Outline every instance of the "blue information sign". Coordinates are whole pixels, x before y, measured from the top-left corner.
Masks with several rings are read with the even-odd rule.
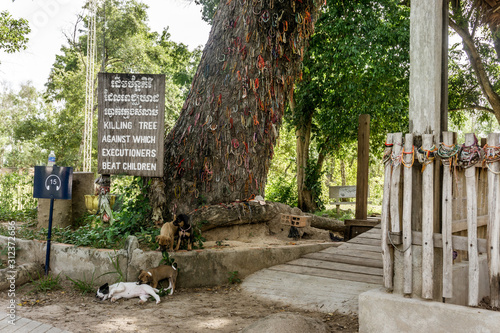
[[[35,166],[34,179],[34,185],[33,196],[34,198],[57,199],[61,199],[68,200],[72,199],[72,185],[73,167],[45,166]]]

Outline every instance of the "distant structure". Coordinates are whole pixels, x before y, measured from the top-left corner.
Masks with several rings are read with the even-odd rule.
[[[96,48],[96,22],[97,0],[89,0],[89,25],[87,49],[86,85],[85,116],[85,123],[83,141],[83,172],[91,172],[92,148],[93,118],[95,70]]]

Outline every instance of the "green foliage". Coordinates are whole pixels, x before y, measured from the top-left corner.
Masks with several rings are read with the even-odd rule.
[[[268,178],[268,183],[266,187],[266,200],[283,203],[293,207],[297,207],[297,185],[295,179],[295,177],[291,177],[286,175],[278,174]]]
[[[170,266],[174,265],[175,261],[175,259],[174,258],[170,258],[169,253],[167,251],[163,251],[162,254],[162,260],[160,261],[160,265],[166,265]]]
[[[34,287],[33,292],[40,292],[45,293],[49,291],[52,291],[62,289],[60,273],[56,276],[48,275],[42,275],[38,272],[37,271],[38,279],[34,279],[30,277],[31,283],[33,287]]]
[[[15,19],[5,10],[0,12],[0,51],[3,51],[7,53],[13,53],[22,50],[26,49],[28,40],[27,36],[31,30],[29,27],[28,21],[25,19]]]
[[[271,163],[266,186],[266,200],[284,203],[296,207],[297,205],[297,187],[295,175],[296,175],[296,165],[295,150],[296,141],[293,127],[285,124],[280,130],[280,134],[279,145],[276,146],[274,151],[275,153]]]
[[[206,22],[210,24],[212,24],[212,19],[216,12],[218,4],[219,4],[220,0],[194,0],[195,4],[202,6],[201,12],[202,14],[202,19]]]
[[[85,273],[83,273],[84,277],[83,280],[79,279],[73,279],[68,276],[65,277],[73,283],[74,290],[75,289],[79,291],[80,291],[82,295],[89,293],[90,294],[94,292],[95,290],[95,269],[90,278],[90,280],[86,280]]]
[[[241,283],[241,279],[238,276],[239,272],[237,271],[230,271],[229,274],[228,280],[229,284],[232,284]]]
[[[29,174],[29,170],[26,169],[22,170],[13,170],[13,172],[0,174],[0,220],[28,221],[36,218],[37,213],[36,208],[37,200],[33,198],[32,190],[33,180],[33,176]]]
[[[296,94],[297,106],[293,114],[293,124],[300,126],[312,113],[313,119],[313,136],[317,144],[317,149],[325,154],[338,154],[347,147],[355,143],[357,139],[358,118],[360,114],[371,114],[370,137],[376,141],[382,141],[387,132],[405,131],[408,127],[409,55],[409,8],[402,6],[398,0],[367,0],[346,2],[338,0],[328,2],[315,27],[315,34],[311,37],[308,52],[304,62],[304,80],[300,83]]]
[[[50,104],[44,101],[42,96],[31,83],[22,84],[18,90],[13,90],[5,83],[0,83],[0,116],[2,120],[0,124],[0,166],[22,168],[45,164],[47,160],[48,151],[52,149],[53,142],[48,142],[43,139],[43,135],[49,129],[51,116],[53,109]]]

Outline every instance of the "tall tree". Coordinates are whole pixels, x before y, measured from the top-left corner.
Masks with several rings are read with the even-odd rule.
[[[213,20],[212,29],[189,93],[178,121],[167,137],[165,145],[165,173],[166,213],[190,212],[201,204],[227,202],[246,199],[264,193],[267,174],[287,101],[292,98],[295,79],[299,77],[308,39],[313,32],[314,22],[317,18],[321,1],[306,0],[288,1],[235,0],[220,2]]]
[[[333,155],[341,158],[349,151],[348,147],[356,143],[358,119],[359,115],[365,113],[371,115],[371,140],[380,144],[387,131],[403,131],[408,125],[409,56],[409,8],[400,4],[400,0],[364,0],[354,1],[330,0],[316,26],[316,32],[311,38],[310,47],[304,62],[304,79],[298,86],[296,97],[297,104],[293,112],[293,122],[296,126],[297,144],[297,173],[298,207],[306,211],[313,211],[317,208],[321,187],[320,178],[324,161],[329,156]],[[315,150],[310,148],[312,139],[316,141]]]
[[[41,94],[30,83],[22,84],[18,91],[14,91],[5,84],[0,84],[1,89],[0,94],[0,117],[2,121],[0,124],[0,165],[7,167],[28,167],[45,162],[42,157],[47,155],[40,153],[48,150],[47,142],[44,142],[40,133],[46,133],[52,109],[50,105],[45,102]]]
[[[500,17],[498,10],[500,2],[493,0],[472,1],[468,0],[451,0],[450,5],[450,12],[449,25],[460,37],[462,41],[462,48],[452,47],[452,54],[455,61],[451,62],[450,85],[450,111],[469,110],[492,113],[500,124],[500,92],[499,70],[500,48],[500,33],[499,29]],[[463,59],[467,59],[466,66]]]
[[[25,19],[15,19],[6,11],[2,11],[0,14],[0,51],[3,51],[7,53],[13,53],[21,50],[26,49],[26,45],[28,41],[27,36],[31,30],[29,27],[28,21]]]
[[[97,18],[97,55],[96,68],[111,73],[141,73],[166,74],[166,102],[167,126],[172,126],[186,95],[200,55],[200,50],[190,51],[185,44],[172,42],[167,28],[160,33],[151,31],[147,23],[147,5],[136,0],[105,0],[98,9]],[[81,153],[84,123],[85,85],[87,38],[87,17],[79,17],[72,34],[66,36],[67,44],[61,47],[61,53],[57,55],[47,83],[47,99],[61,105],[56,112],[49,137],[53,138],[54,148],[60,164],[64,163],[80,168],[82,164]],[[96,147],[96,137],[93,141]],[[98,158],[93,158],[95,164]],[[95,150],[92,156],[96,156]]]

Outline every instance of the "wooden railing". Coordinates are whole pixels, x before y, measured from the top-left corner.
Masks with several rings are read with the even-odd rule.
[[[414,147],[414,139],[412,134],[406,134],[403,142],[402,133],[388,134],[384,156],[385,167],[384,171],[385,179],[381,222],[384,277],[384,287],[393,290],[394,262],[393,248],[403,252],[402,275],[404,294],[413,294],[413,245],[421,246],[421,297],[425,299],[438,299],[433,293],[436,283],[441,283],[442,298],[453,298],[453,264],[463,259],[468,260],[468,305],[477,306],[479,302],[479,253],[486,253],[488,257],[488,266],[490,285],[490,306],[499,307],[500,257],[499,247],[500,233],[500,133],[489,134],[487,143],[479,144],[474,134],[466,134],[465,144],[456,145],[454,132],[443,132],[441,142],[434,142],[434,135],[422,135],[420,147]],[[442,248],[442,265],[435,266],[436,257],[434,248]],[[442,267],[442,274],[435,274],[434,267]],[[443,167],[437,168],[436,162]]]

